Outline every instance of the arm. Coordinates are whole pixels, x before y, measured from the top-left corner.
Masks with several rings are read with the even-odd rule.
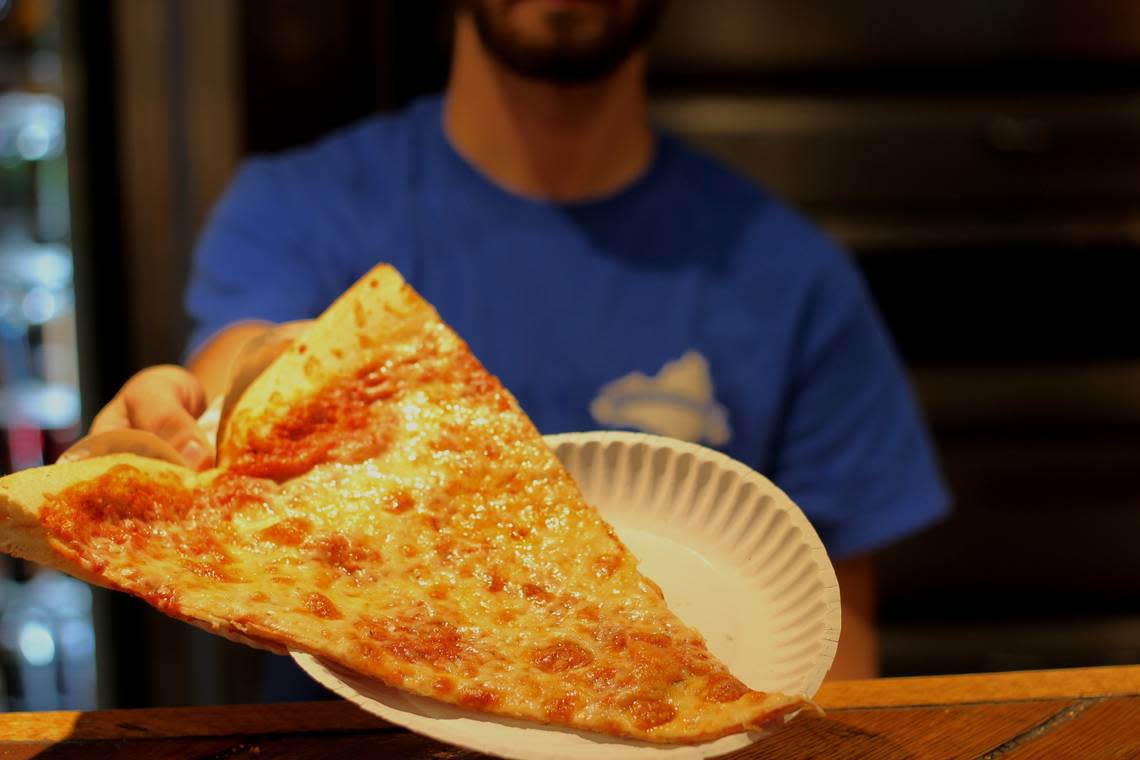
[[[261,321],[244,321],[233,324],[217,333],[194,354],[187,363],[187,368],[202,386],[206,397],[211,402],[226,391],[231,377],[235,360],[245,345],[273,327],[272,323]]]
[[[835,660],[827,676],[827,680],[842,680],[872,678],[879,676],[878,639],[875,619],[876,601],[874,564],[870,554],[836,562],[835,568],[842,598],[842,630]]]

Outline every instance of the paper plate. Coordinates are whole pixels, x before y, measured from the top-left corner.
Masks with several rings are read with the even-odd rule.
[[[764,477],[726,456],[700,446],[656,436],[617,432],[591,432],[548,436],[546,440],[577,481],[586,500],[598,508],[640,562],[641,571],[660,585],[672,610],[704,635],[711,651],[740,679],[754,689],[814,696],[833,659],[840,628],[840,598],[834,571],[816,532],[787,496]],[[736,750],[759,738],[759,734],[737,734],[699,745],[666,747],[475,713],[430,699],[411,695],[296,651],[292,657],[313,678],[332,691],[391,722],[439,740],[489,754],[523,760],[638,759],[682,760],[711,757]]]

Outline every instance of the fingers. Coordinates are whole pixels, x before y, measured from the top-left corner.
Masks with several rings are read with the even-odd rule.
[[[126,385],[121,393],[126,414],[131,427],[154,433],[174,447],[182,455],[189,467],[200,468],[212,455],[205,434],[197,425],[197,418],[206,408],[206,398],[200,383],[187,371],[179,367],[167,365],[148,369],[137,375]]]
[[[62,462],[72,461],[111,454],[128,453],[185,466],[185,460],[172,446],[152,433],[138,429],[124,428],[86,436],[62,454],[58,460]]]
[[[206,407],[205,393],[199,381],[185,369],[170,364],[146,369],[132,377],[115,398],[96,417],[91,428],[92,435],[127,428],[148,431],[170,444],[192,468],[201,469],[213,462],[213,452],[205,433],[197,424],[197,418]]]
[[[92,435],[130,427],[130,421],[120,395],[116,397],[98,413],[92,423],[90,431]]]

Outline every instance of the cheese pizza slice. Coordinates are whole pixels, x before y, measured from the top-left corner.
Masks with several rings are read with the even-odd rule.
[[[380,266],[352,287],[242,393],[220,434],[218,467],[203,473],[133,455],[110,455],[18,473],[0,480],[0,549],[143,598],[164,612],[230,638],[275,651],[302,650],[406,690],[472,709],[656,742],[695,742],[783,723],[787,716],[811,705],[802,698],[756,692],[735,678],[710,654],[701,636],[670,612],[657,586],[638,572],[636,560],[579,490],[507,390],[475,359],[463,342],[390,267]]]

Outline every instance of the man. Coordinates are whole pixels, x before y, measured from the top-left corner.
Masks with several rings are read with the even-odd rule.
[[[421,100],[400,114],[373,118],[302,151],[248,162],[221,201],[199,245],[187,301],[196,322],[188,368],[156,367],[135,376],[97,418],[92,431],[131,426],[152,430],[174,444],[192,465],[207,465],[212,454],[194,419],[225,388],[235,353],[272,323],[314,316],[373,263],[388,260],[435,306],[515,395],[543,432],[627,426],[704,442],[758,468],[789,492],[813,520],[835,560],[844,601],[843,636],[831,677],[864,677],[876,674],[872,551],[938,518],[947,502],[899,363],[854,269],[826,238],[748,181],[652,129],[647,112],[645,42],[662,5],[652,0],[472,0],[457,6],[452,70],[445,96]]]

